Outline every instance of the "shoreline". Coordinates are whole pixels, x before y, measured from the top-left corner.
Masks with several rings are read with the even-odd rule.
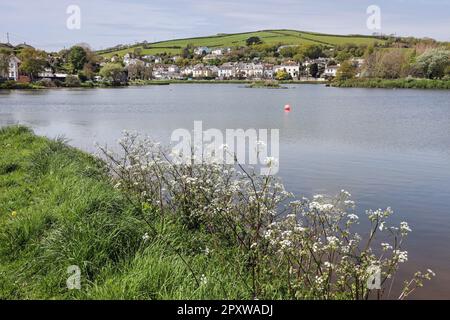
[[[450,80],[439,80],[407,78],[399,79],[383,79],[375,78],[373,79],[354,79],[337,82],[337,81],[331,83],[330,86],[337,88],[356,88],[379,89],[419,89],[442,90],[450,90]]]
[[[320,85],[324,85],[328,87],[341,88],[355,88],[378,89],[413,89],[450,90],[450,80],[413,79],[352,79],[341,81],[305,81],[295,80],[277,81],[281,85],[287,85],[291,84],[296,85],[309,84]],[[9,87],[3,87],[0,83],[0,91],[13,90],[23,90],[66,89],[76,89],[119,88],[162,85],[181,84],[236,84],[251,85],[256,82],[253,80],[143,80],[139,81],[133,81],[127,84],[114,86],[101,84],[88,85],[73,87],[46,87],[37,85],[30,83],[25,84],[21,83],[16,83]],[[259,86],[256,88],[269,89],[273,89],[268,86]]]

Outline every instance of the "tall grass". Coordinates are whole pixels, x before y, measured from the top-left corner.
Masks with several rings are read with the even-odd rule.
[[[142,218],[142,208],[135,208],[121,192],[113,188],[103,163],[91,156],[69,147],[60,142],[37,137],[27,128],[15,126],[0,129],[0,200],[0,299],[67,299],[71,298],[92,299],[174,299],[247,298],[243,285],[237,281],[236,253],[231,249],[224,255],[204,254],[204,234],[188,231],[176,220],[151,222],[158,231],[158,237],[145,241],[143,237],[149,228]],[[82,290],[70,290],[66,288],[67,268],[71,265],[78,265],[81,269]],[[205,274],[210,280],[199,288],[185,261],[198,274]]]

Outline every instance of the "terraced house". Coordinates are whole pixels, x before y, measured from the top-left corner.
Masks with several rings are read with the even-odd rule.
[[[275,66],[274,71],[276,74],[278,71],[282,71],[282,70],[288,73],[292,78],[293,79],[298,79],[300,71],[300,67],[298,63],[291,62],[293,63],[287,63],[277,66]]]
[[[11,56],[9,62],[8,70],[8,74],[7,78],[11,80],[17,81],[19,78],[19,69],[21,61],[15,56]]]

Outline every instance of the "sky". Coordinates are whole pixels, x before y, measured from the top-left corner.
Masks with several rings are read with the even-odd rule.
[[[25,42],[38,48],[51,51],[66,48],[78,43],[88,43],[94,49],[106,48],[120,44],[130,44],[146,40],[150,42],[172,39],[228,33],[255,31],[265,29],[290,29],[338,34],[372,34],[375,30],[369,30],[366,23],[369,16],[366,9],[371,5],[379,6],[381,14],[381,32],[385,34],[395,34],[405,36],[428,37],[444,41],[450,41],[450,0],[292,0],[54,0],[0,0],[0,42],[7,42],[6,32],[10,33],[10,43],[16,44]],[[80,10],[80,29],[67,28],[67,20],[72,16],[66,12],[69,5],[77,5]]]

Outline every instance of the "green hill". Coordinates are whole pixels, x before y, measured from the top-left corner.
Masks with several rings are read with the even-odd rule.
[[[172,54],[180,53],[183,48],[190,44],[197,46],[207,46],[212,48],[244,46],[247,38],[254,36],[261,38],[264,43],[269,44],[298,45],[299,44],[320,44],[332,46],[350,43],[355,44],[371,44],[377,42],[384,42],[384,40],[373,36],[357,35],[337,35],[325,34],[292,30],[263,30],[263,31],[229,34],[220,34],[213,36],[200,37],[181,39],[170,40],[144,44],[139,44],[123,48],[113,48],[97,52],[106,57],[110,57],[115,54],[122,56],[136,48],[142,48],[144,54],[157,54],[165,52]]]

